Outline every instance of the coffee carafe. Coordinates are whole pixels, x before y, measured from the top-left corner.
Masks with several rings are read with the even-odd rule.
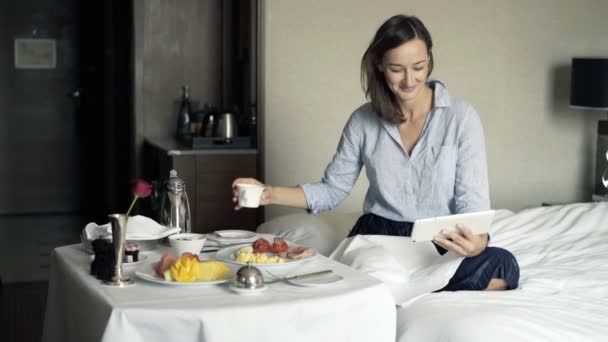
[[[180,233],[191,233],[191,223],[189,202],[187,195],[185,182],[177,176],[177,171],[172,169],[163,195],[160,213],[160,224],[169,227],[180,227]]]

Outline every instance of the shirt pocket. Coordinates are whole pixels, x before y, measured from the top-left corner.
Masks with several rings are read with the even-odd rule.
[[[421,190],[425,194],[423,202],[428,204],[444,206],[450,202],[454,195],[455,182],[456,176],[457,152],[457,146],[432,146],[428,151],[424,159],[424,175]]]

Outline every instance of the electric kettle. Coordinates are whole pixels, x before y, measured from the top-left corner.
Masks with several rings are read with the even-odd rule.
[[[236,119],[234,114],[229,112],[223,112],[219,117],[217,125],[217,136],[222,139],[224,143],[231,143],[233,138],[237,136],[237,128]]]
[[[191,228],[190,209],[186,189],[185,182],[177,176],[177,170],[171,170],[169,179],[167,182],[165,191],[163,195],[160,213],[159,223],[167,227],[180,227],[180,233],[191,233]]]

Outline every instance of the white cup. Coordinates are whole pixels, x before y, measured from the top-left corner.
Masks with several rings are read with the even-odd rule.
[[[246,184],[243,183],[239,184],[235,184],[238,192],[238,204],[240,207],[255,208],[259,207],[259,203],[263,192],[265,187],[261,185],[255,184]]]
[[[183,253],[187,252],[191,253],[195,255],[199,255],[204,245],[206,239],[206,235],[202,234],[190,233],[181,233],[179,234],[174,234],[169,236],[169,241],[172,248],[175,254],[179,258]]]

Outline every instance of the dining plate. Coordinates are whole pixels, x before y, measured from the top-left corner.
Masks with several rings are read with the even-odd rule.
[[[210,247],[213,246],[224,247],[233,246],[239,244],[250,243],[256,240],[258,236],[255,232],[243,230],[220,230],[207,234],[208,242],[206,245]]]
[[[341,276],[333,273],[328,275],[323,275],[316,277],[300,279],[291,279],[286,281],[290,283],[299,286],[310,287],[321,287],[330,286],[334,284],[339,283],[345,279]]]
[[[157,275],[155,271],[155,267],[159,262],[155,262],[153,263],[149,263],[144,265],[136,272],[136,276],[144,280],[164,285],[174,286],[193,287],[207,286],[225,283],[231,279],[234,275],[236,271],[232,268],[226,275],[223,279],[218,280],[214,281],[204,281],[186,282],[182,282],[168,281],[161,277]]]
[[[241,244],[243,245],[230,246],[217,251],[215,257],[219,260],[231,263],[242,265],[248,265],[244,262],[240,262],[236,260],[235,252],[240,248],[247,246],[250,246],[250,244]],[[300,264],[311,260],[318,256],[318,253],[315,251],[313,255],[307,258],[303,259],[285,259],[285,263],[272,263],[268,264],[264,263],[251,263],[251,265],[261,268],[272,267],[282,267]],[[273,253],[266,253],[270,255]]]
[[[234,239],[238,240],[251,239],[255,239],[257,235],[255,232],[243,230],[219,230],[210,234],[212,238],[214,237],[218,237],[224,239]]]

